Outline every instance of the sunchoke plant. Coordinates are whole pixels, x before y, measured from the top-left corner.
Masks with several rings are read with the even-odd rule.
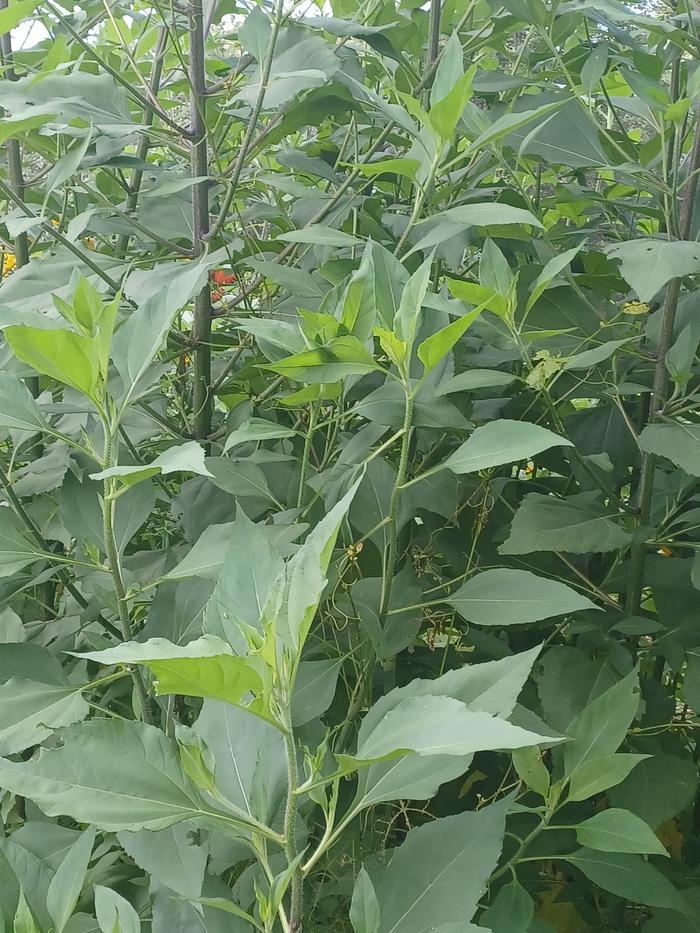
[[[700,930],[700,809],[697,802],[700,711],[700,242],[700,12],[690,0],[427,0],[332,0],[318,4],[286,0],[1,0],[0,5],[0,774],[0,933],[668,933]]]

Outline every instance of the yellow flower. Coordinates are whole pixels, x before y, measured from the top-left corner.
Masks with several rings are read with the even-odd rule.
[[[96,247],[96,242],[94,238],[92,237],[88,237],[84,240],[86,247],[87,245],[88,249],[94,250]]]
[[[636,300],[627,302],[622,307],[622,311],[627,314],[636,315],[641,315],[649,313],[651,307],[646,303]]]
[[[16,268],[16,258],[13,253],[6,252],[2,254],[2,269],[1,273],[2,279],[6,277]]]

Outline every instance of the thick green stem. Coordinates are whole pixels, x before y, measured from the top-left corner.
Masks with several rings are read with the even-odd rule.
[[[124,641],[133,641],[133,632],[121,565],[121,561],[114,531],[114,517],[113,478],[106,478],[104,483],[102,507],[103,513],[103,534],[106,554],[115,592],[122,637]],[[141,708],[141,718],[146,722],[151,722],[150,707],[147,688],[140,668],[134,667],[131,673]],[[116,465],[114,455],[116,451],[113,437],[107,424],[104,425],[105,439],[104,461],[107,468]]]
[[[205,252],[210,223],[209,212],[208,152],[206,120],[206,86],[203,0],[191,0],[190,11],[190,63],[192,148],[191,159],[191,177],[204,179],[192,186],[193,219],[193,257],[198,258]],[[211,390],[211,353],[212,313],[210,289],[207,282],[195,299],[192,337],[194,345],[193,361],[194,365],[193,408],[195,438],[206,439],[211,432],[213,408],[213,396]]]
[[[288,864],[292,864],[298,856],[296,841],[296,823],[298,804],[296,792],[299,784],[297,753],[290,713],[285,724],[285,742],[287,765],[287,799],[284,818],[285,851]],[[302,930],[303,912],[303,875],[299,865],[295,870],[290,883],[289,933],[298,933]]]

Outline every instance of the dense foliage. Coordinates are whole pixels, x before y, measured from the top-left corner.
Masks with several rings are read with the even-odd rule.
[[[624,6],[616,0],[334,0],[322,9],[284,0],[248,7],[230,0],[2,0],[0,167],[0,811],[0,931],[7,933],[300,933],[571,933],[625,931],[692,933],[700,928],[700,817],[696,802],[700,684],[700,419],[697,177],[700,170],[700,18],[690,3]]]

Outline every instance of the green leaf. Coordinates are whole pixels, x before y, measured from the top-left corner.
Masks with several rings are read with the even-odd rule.
[[[343,497],[328,513],[311,532],[302,546],[287,564],[284,588],[284,612],[278,623],[278,631],[295,654],[299,655],[304,644],[327,582],[326,575],[339,530],[361,481],[361,476]]]
[[[18,358],[38,372],[76,389],[89,397],[94,399],[99,376],[98,361],[95,344],[91,338],[65,330],[45,330],[33,327],[11,326],[4,331],[7,342],[13,352]]]
[[[105,665],[142,663],[156,678],[156,695],[176,694],[216,699],[243,706],[243,698],[252,692],[259,698],[264,692],[264,664],[259,659],[235,656],[227,643],[212,635],[205,635],[185,645],[176,645],[163,638],[152,638],[145,642],[125,642],[116,647],[94,652],[86,652],[78,655]]]
[[[432,218],[417,224],[415,229],[419,239],[406,255],[406,259],[418,250],[425,250],[438,245],[473,226],[483,226],[488,227],[515,224],[525,224],[539,228],[543,226],[531,212],[499,202],[469,204],[445,210],[440,213],[440,222],[435,226]],[[430,230],[421,235],[421,228],[430,225]]]
[[[278,239],[288,242],[337,247],[350,247],[363,243],[360,238],[320,224],[313,224],[298,230],[289,231],[278,235]]]
[[[510,800],[506,799],[476,811],[445,817],[409,831],[403,844],[396,849],[387,868],[373,871],[372,876],[380,911],[379,933],[430,933],[454,923],[458,931],[472,917],[500,855],[505,828],[505,816]]]
[[[477,625],[502,626],[530,623],[560,615],[565,615],[582,610],[598,608],[588,599],[560,582],[540,577],[528,571],[508,569],[493,569],[476,574],[446,600],[463,618]]]
[[[515,277],[504,255],[492,239],[487,238],[482,249],[479,265],[479,283],[481,287],[489,292],[494,292],[505,297],[510,297],[515,283]]]
[[[425,374],[431,371],[441,361],[457,342],[467,331],[480,314],[483,309],[482,305],[438,331],[423,341],[418,347],[417,354],[423,364]]]
[[[69,816],[79,822],[92,824],[106,831],[148,829],[157,830],[207,813],[194,787],[181,770],[176,744],[155,727],[119,719],[105,720],[95,719],[72,727],[64,733],[62,746],[41,753],[38,758],[28,761],[0,760],[0,786],[13,793],[21,794],[32,800],[49,816]]]
[[[644,755],[619,753],[590,758],[576,768],[571,776],[568,791],[567,799],[574,801],[585,800],[621,783],[639,763],[649,756]]]
[[[631,673],[590,702],[569,725],[567,729],[568,741],[564,749],[564,762],[566,774],[570,777],[577,767],[590,760],[616,752],[626,735],[629,727],[638,710],[639,704],[639,677],[634,669]]]
[[[89,707],[81,695],[82,686],[45,684],[17,678],[12,678],[0,686],[0,754],[7,755],[23,751],[42,742],[56,729],[80,721],[89,713]]]
[[[676,889],[660,872],[638,855],[605,853],[586,848],[582,848],[565,859],[576,867],[591,881],[603,889],[635,903],[686,912],[685,903]]]
[[[634,290],[641,301],[648,302],[673,278],[690,275],[700,272],[700,247],[696,242],[659,240],[647,238],[626,241],[609,248],[607,252],[611,258],[620,260],[620,274]]]
[[[383,159],[374,162],[350,163],[350,167],[367,177],[377,177],[384,174],[396,174],[414,180],[418,171],[421,167],[421,163],[418,159],[402,158],[395,159]]]
[[[515,750],[512,757],[513,766],[521,780],[530,788],[545,798],[549,795],[550,783],[550,774],[542,759],[541,755],[538,749],[533,746],[521,749]]]
[[[296,436],[297,432],[276,423],[259,418],[250,418],[229,434],[224,445],[224,453],[233,447],[244,443],[287,438]]]
[[[534,914],[534,903],[527,891],[514,879],[500,889],[493,903],[485,912],[481,920],[495,933],[528,933]]]
[[[505,419],[499,419],[477,428],[466,442],[459,447],[440,467],[449,469],[458,474],[471,473],[522,460],[530,459],[537,454],[554,446],[573,446],[572,442],[536,424]]]
[[[700,476],[700,425],[694,424],[671,423],[649,424],[644,428],[639,437],[639,445],[643,451],[668,459],[678,466],[687,473],[694,476]]]
[[[378,933],[380,920],[380,912],[375,890],[371,880],[363,866],[358,874],[353,891],[349,916],[354,933]]]
[[[152,269],[142,290],[138,293],[130,275],[127,285],[127,292],[138,301],[138,307],[116,333],[112,345],[112,357],[123,383],[124,390],[120,401],[123,409],[138,392],[138,386],[149,366],[161,348],[170,327],[178,311],[184,307],[193,295],[197,294],[206,283],[209,269],[221,260],[214,254],[209,254],[197,262],[161,264],[166,277],[155,275]]]
[[[23,891],[21,890],[13,924],[13,933],[40,933],[39,928],[36,924],[32,912],[29,907],[25,898]]]
[[[0,11],[0,34],[8,33],[21,23],[25,19],[31,15],[39,4],[40,0],[15,0],[15,2],[11,2],[8,6]]]
[[[540,551],[555,551],[580,554],[591,552],[600,553],[624,548],[630,540],[630,534],[615,520],[619,516],[600,504],[598,495],[594,493],[584,493],[564,499],[530,492],[523,500],[513,519],[509,538],[498,548],[501,554],[525,554]]]
[[[474,63],[466,73],[459,78],[449,92],[441,99],[433,103],[429,111],[430,122],[441,139],[446,142],[451,139],[468,101],[472,95],[472,83],[478,67]]]
[[[361,736],[355,757],[357,761],[372,761],[411,750],[422,756],[439,755],[467,756],[478,751],[518,748],[545,742],[558,741],[520,728],[503,719],[481,712],[474,712],[460,701],[448,696],[424,695],[404,698],[396,707],[388,711],[368,733]]]
[[[547,262],[542,271],[530,288],[530,293],[525,308],[526,315],[544,292],[556,278],[572,261],[579,252],[582,247],[578,246],[555,256]]]
[[[648,824],[629,811],[611,807],[576,825],[576,834],[578,843],[598,851],[631,853],[668,856],[668,853]]]
[[[477,151],[486,146],[497,142],[515,131],[525,127],[541,118],[550,116],[556,110],[562,106],[563,101],[554,101],[531,110],[526,110],[515,113],[507,113],[497,119],[471,143],[470,150]]]
[[[0,374],[0,427],[35,432],[53,433],[28,389],[18,378],[7,372]]]
[[[114,890],[100,885],[94,885],[96,919],[101,933],[141,933],[141,923],[137,912],[129,902]]]
[[[402,293],[401,300],[393,325],[394,332],[410,348],[413,344],[419,318],[429,285],[433,258],[431,254],[411,276],[406,284]]]
[[[191,472],[201,475],[213,477],[213,475],[205,464],[205,451],[196,441],[190,441],[183,444],[171,447],[148,464],[143,466],[115,466],[90,475],[91,479],[101,481],[113,477],[117,479],[124,488],[128,488],[157,474],[167,474],[175,472]]]
[[[609,341],[591,349],[575,355],[566,360],[562,367],[562,371],[568,371],[584,369],[588,369],[611,357],[620,347],[629,342],[629,337],[628,339]]]
[[[337,682],[342,662],[333,659],[301,661],[299,665],[292,698],[292,724],[297,727],[302,726],[322,715],[330,706],[336,691]]]
[[[303,351],[273,363],[267,364],[266,368],[292,379],[309,383],[327,383],[339,381],[351,375],[360,375],[381,369],[359,340],[351,335],[333,339],[323,346]]]
[[[40,559],[45,559],[51,556],[40,548],[25,533],[25,529],[14,516],[8,508],[0,508],[0,578],[10,576],[16,573],[26,566]]]
[[[96,835],[95,829],[92,827],[85,830],[63,858],[51,881],[47,896],[47,908],[53,922],[56,933],[62,933],[75,908],[83,886]]]

